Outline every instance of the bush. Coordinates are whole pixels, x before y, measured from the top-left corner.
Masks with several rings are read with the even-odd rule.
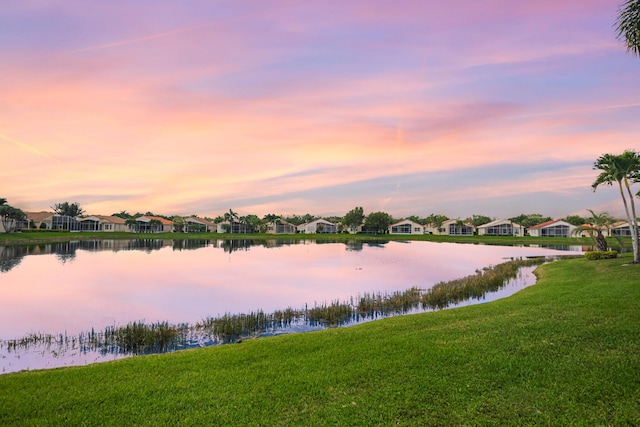
[[[618,254],[618,252],[614,250],[609,250],[611,251],[590,251],[585,253],[585,257],[590,260],[594,260],[611,259],[617,258]]]

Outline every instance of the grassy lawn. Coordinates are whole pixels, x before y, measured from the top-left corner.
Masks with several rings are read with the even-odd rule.
[[[623,265],[632,259],[627,255],[620,259],[597,261],[582,259],[563,260],[538,268],[539,283],[508,298],[491,303],[437,312],[391,318],[347,328],[244,341],[244,343],[135,358],[88,366],[0,375],[0,425],[239,425],[243,426],[406,425],[640,425],[640,267]]]

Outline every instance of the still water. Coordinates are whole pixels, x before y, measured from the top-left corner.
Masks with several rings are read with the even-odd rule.
[[[34,333],[74,335],[94,328],[98,330],[135,321],[181,323],[197,323],[209,316],[244,313],[259,310],[269,312],[290,307],[297,309],[337,300],[344,301],[365,293],[404,291],[413,287],[427,289],[439,282],[472,274],[478,269],[519,257],[566,255],[566,251],[544,248],[470,245],[424,242],[323,242],[311,240],[282,241],[278,240],[194,240],[174,241],[152,240],[100,240],[26,246],[0,247],[0,340],[16,339]],[[0,372],[64,365],[36,362],[33,355],[10,356],[0,345]],[[89,363],[95,360],[84,360],[73,364]]]

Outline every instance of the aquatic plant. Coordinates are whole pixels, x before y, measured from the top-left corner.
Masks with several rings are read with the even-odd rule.
[[[143,321],[131,322],[123,326],[108,326],[102,331],[91,330],[74,336],[59,334],[31,333],[19,339],[0,341],[0,349],[6,347],[8,352],[37,348],[55,355],[62,355],[71,350],[83,353],[96,352],[103,354],[131,355],[166,352],[190,347],[238,342],[246,338],[285,332],[294,326],[307,330],[329,327],[337,327],[393,315],[399,315],[422,310],[439,310],[470,299],[482,299],[489,292],[495,292],[517,277],[524,267],[533,267],[548,261],[545,257],[525,259],[518,259],[477,270],[474,275],[436,284],[426,291],[417,287],[390,293],[366,293],[342,302],[337,300],[306,306],[302,309],[289,308],[268,314],[260,310],[246,314],[226,314],[216,317],[208,317],[193,325],[185,324],[172,325],[167,322],[147,324]]]

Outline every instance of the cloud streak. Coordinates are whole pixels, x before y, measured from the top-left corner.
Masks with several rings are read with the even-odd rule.
[[[474,205],[491,199],[492,217],[530,206],[556,214],[588,208],[606,194],[581,193],[578,187],[590,188],[591,162],[601,154],[635,147],[640,127],[635,113],[640,94],[633,62],[615,47],[606,13],[611,3],[604,0],[521,3],[493,0],[482,3],[460,0],[450,4],[404,0],[392,6],[382,1],[295,3],[232,2],[180,4],[142,1],[120,9],[104,3],[93,16],[62,2],[38,9],[39,19],[21,9],[8,9],[1,19],[16,47],[0,43],[0,54],[6,63],[0,83],[0,123],[7,143],[0,165],[0,178],[12,194],[2,195],[28,209],[48,209],[52,198],[81,202],[91,213],[111,213],[119,210],[216,216],[232,207],[261,215],[271,212],[343,214],[357,204],[399,216],[444,211],[450,216],[469,216]],[[83,39],[86,47],[67,49]],[[557,202],[567,196],[573,206]]]

